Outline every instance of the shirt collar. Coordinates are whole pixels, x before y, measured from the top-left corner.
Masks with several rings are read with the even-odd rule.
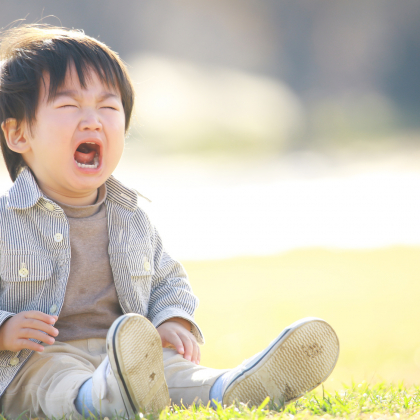
[[[8,204],[10,208],[19,209],[27,209],[33,207],[43,195],[32,173],[28,167],[24,167],[16,179],[13,185],[9,190],[8,196]]]
[[[8,197],[8,207],[16,209],[27,209],[36,205],[38,201],[42,198],[47,201],[52,201],[44,196],[37,183],[31,171],[28,167],[24,167],[16,179],[13,185],[9,190]],[[137,193],[133,190],[126,187],[119,181],[114,176],[110,176],[106,182],[107,192],[107,196],[106,200],[112,201],[132,211],[135,211],[137,207]]]
[[[132,189],[126,187],[119,181],[115,177],[111,175],[106,182],[107,192],[107,199],[115,202],[132,211],[135,211],[137,207],[137,193]]]

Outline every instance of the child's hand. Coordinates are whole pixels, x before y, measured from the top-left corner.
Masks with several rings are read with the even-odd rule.
[[[163,347],[170,347],[174,348],[188,360],[199,365],[201,356],[199,347],[195,337],[189,330],[187,326],[191,326],[189,322],[181,318],[172,318],[159,326],[157,330],[161,338]]]
[[[25,311],[17,314],[5,321],[0,328],[0,350],[7,350],[17,352],[23,349],[27,349],[42,352],[45,348],[39,344],[29,340],[30,338],[39,340],[48,344],[53,344],[55,341],[54,337],[58,335],[58,330],[51,325],[57,321],[58,317],[45,314],[39,311]]]

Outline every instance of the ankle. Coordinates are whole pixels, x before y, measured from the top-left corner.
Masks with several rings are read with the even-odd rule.
[[[117,414],[123,416],[127,414],[126,410],[117,381],[110,365],[107,357],[98,367],[95,371],[92,378],[92,389],[91,393],[92,397],[92,404],[94,408],[94,414],[99,413],[102,417],[106,416],[110,418]]]
[[[220,404],[222,404],[223,400],[223,393],[225,388],[225,384],[229,371],[228,372],[224,372],[222,375],[217,378],[210,390],[209,395],[210,404],[212,408],[216,409],[217,407],[215,403],[216,402]]]
[[[80,414],[84,417],[90,412],[94,414],[96,410],[93,405],[92,396],[92,377],[82,384],[80,388],[77,396],[74,402],[76,410]]]

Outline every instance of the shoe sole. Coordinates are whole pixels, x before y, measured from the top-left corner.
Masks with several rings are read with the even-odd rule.
[[[136,414],[141,410],[147,412],[159,412],[170,404],[168,388],[164,376],[162,343],[160,337],[155,327],[145,317],[135,314],[127,314],[118,318],[112,325],[107,335],[107,351],[111,367],[117,380],[128,414],[132,416]]]
[[[339,355],[339,342],[335,332],[330,325],[321,319],[313,318],[306,318],[288,327],[261,353],[261,357],[251,361],[249,366],[245,365],[245,369],[235,378],[227,388],[223,397],[223,404],[230,405],[235,402],[249,403],[250,406],[259,406],[269,395],[272,402],[281,406],[298,398],[319,385],[328,378],[335,366]]]

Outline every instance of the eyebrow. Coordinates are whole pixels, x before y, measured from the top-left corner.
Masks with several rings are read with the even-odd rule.
[[[54,95],[54,99],[65,96],[76,98],[80,95],[79,94],[77,90],[61,90],[63,91],[59,91]],[[99,96],[99,100],[101,101],[105,100],[109,98],[114,98],[118,99],[119,97],[118,95],[113,93],[104,91]]]

